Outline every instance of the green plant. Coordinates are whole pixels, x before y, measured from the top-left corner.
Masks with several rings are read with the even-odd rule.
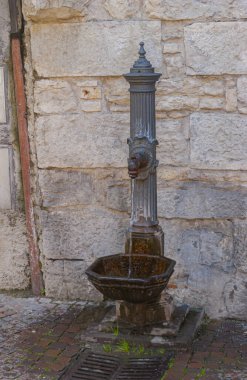
[[[145,348],[141,343],[138,347],[138,352],[136,352],[140,355],[144,354],[145,352]]]
[[[206,373],[206,369],[203,367],[202,367],[197,375],[196,374],[195,380],[198,380],[202,378]]]
[[[161,380],[165,380],[167,378],[168,372],[167,370],[162,376]]]
[[[51,330],[47,331],[44,335],[45,336],[52,336],[53,335],[53,331]]]
[[[147,353],[144,346],[141,344],[137,346],[136,345],[132,345],[131,348],[131,352],[138,355],[143,355]]]
[[[159,354],[164,355],[166,351],[164,348],[159,348],[158,351]]]
[[[168,370],[172,368],[173,368],[173,367],[175,363],[175,358],[173,357],[171,358],[170,359],[168,363]]]
[[[186,375],[188,372],[188,367],[185,367],[183,370],[183,375]]]
[[[117,325],[113,327],[113,333],[115,337],[116,335],[116,338],[119,334],[119,329],[118,325]]]
[[[168,368],[167,370],[162,377],[161,380],[165,380],[168,374],[168,372],[172,367],[173,369],[173,367],[175,363],[175,358],[173,357],[171,358],[170,359],[168,363]]]
[[[103,344],[103,350],[108,353],[111,352],[112,352],[112,346],[109,344]]]
[[[124,339],[122,340],[118,343],[116,347],[116,351],[120,352],[129,353],[130,351],[130,345],[128,341]]]

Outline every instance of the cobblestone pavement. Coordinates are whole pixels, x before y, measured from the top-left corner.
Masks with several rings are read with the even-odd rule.
[[[52,380],[58,379],[60,371],[68,365],[71,359],[83,346],[81,339],[81,331],[87,327],[92,320],[100,320],[102,316],[102,307],[98,304],[87,302],[60,302],[45,298],[23,297],[18,294],[14,296],[6,293],[0,295],[0,380],[6,380],[10,379],[29,380],[43,379]],[[169,369],[163,379],[168,380],[196,380],[200,379],[211,380],[247,380],[247,322],[228,320],[212,321],[205,325],[200,334],[188,352],[178,352],[173,360],[169,364]]]

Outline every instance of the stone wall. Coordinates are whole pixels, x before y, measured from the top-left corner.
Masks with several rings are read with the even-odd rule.
[[[129,70],[137,56],[138,43],[144,39],[148,58],[162,75],[157,92],[157,135],[159,140],[158,199],[159,218],[165,234],[165,255],[176,259],[178,264],[169,289],[179,301],[185,301],[195,306],[204,306],[211,317],[233,317],[246,318],[247,306],[247,256],[246,252],[247,232],[247,97],[246,93],[247,75],[247,4],[245,0],[127,0],[86,0],[82,1],[68,0],[23,0],[23,9],[25,21],[26,75],[29,115],[29,126],[33,164],[36,169],[36,211],[38,222],[42,265],[47,295],[62,298],[96,299],[100,296],[88,283],[84,274],[86,267],[97,257],[123,251],[129,215],[129,181],[126,168],[128,151],[126,141],[129,134],[129,87],[121,75]]]
[[[13,93],[13,83],[10,54],[10,29],[9,8],[7,0],[0,0],[0,289],[22,289],[29,286],[29,274],[28,251],[26,239],[25,218],[23,212],[23,207],[21,183],[18,144],[18,138],[15,117],[15,103]]]

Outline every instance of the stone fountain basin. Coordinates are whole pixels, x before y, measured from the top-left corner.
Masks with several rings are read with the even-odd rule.
[[[142,254],[134,254],[130,255],[122,254],[117,254],[98,258],[86,271],[87,276],[94,286],[107,298],[115,300],[122,300],[131,303],[142,303],[152,301],[159,296],[166,287],[169,280],[174,270],[175,262],[174,260],[164,257]],[[129,272],[130,264],[131,262],[131,273]]]

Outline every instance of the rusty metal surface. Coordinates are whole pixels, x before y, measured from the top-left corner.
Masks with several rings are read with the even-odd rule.
[[[35,226],[33,206],[31,196],[30,162],[30,155],[28,134],[26,114],[27,112],[26,102],[24,86],[23,69],[21,54],[21,44],[20,39],[16,36],[14,36],[11,41],[11,47],[13,68],[15,92],[17,111],[17,118],[20,153],[22,176],[23,191],[24,195],[25,208],[27,232],[29,247],[29,253],[31,273],[31,282],[34,295],[40,295],[43,286],[39,260],[39,253]]]
[[[123,300],[132,303],[141,303],[157,298],[166,286],[172,273],[175,265],[175,261],[165,257],[146,255],[127,255],[120,254],[103,257],[98,259],[87,269],[86,274],[95,287],[108,298],[116,300]]]

